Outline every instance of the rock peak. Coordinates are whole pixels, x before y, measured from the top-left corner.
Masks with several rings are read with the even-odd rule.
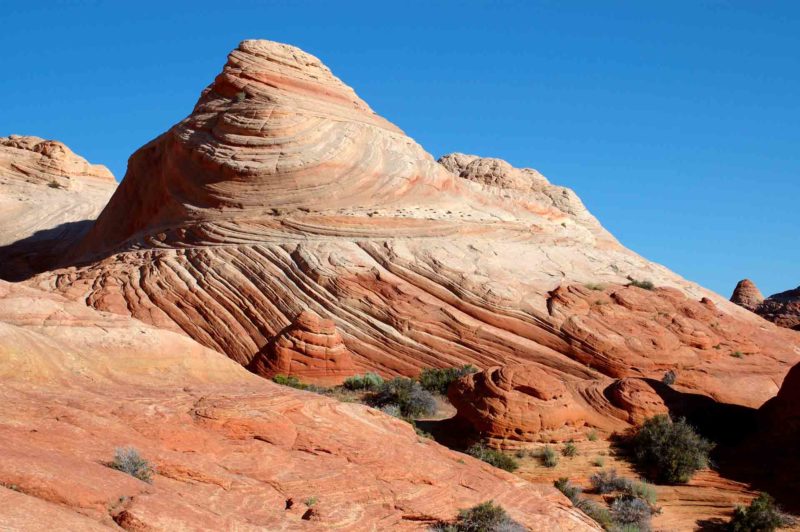
[[[751,311],[755,311],[759,304],[763,303],[764,297],[755,284],[749,279],[743,279],[737,284],[731,297],[730,301],[738,305]]]

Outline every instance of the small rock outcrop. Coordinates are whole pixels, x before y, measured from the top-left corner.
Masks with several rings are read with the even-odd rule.
[[[730,299],[730,301],[748,310],[753,311],[763,302],[764,297],[755,284],[750,279],[742,279],[737,285]]]
[[[279,336],[269,343],[264,356],[257,356],[249,368],[259,375],[270,377],[280,374],[297,377],[303,382],[325,385],[334,385],[341,384],[345,378],[356,373],[351,354],[345,345],[332,320],[321,318],[313,312],[305,310]]]

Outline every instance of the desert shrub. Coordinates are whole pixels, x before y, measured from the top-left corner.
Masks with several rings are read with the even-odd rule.
[[[590,476],[590,483],[595,492],[602,494],[611,493],[617,491],[625,491],[630,480],[618,476],[615,469],[601,471]]]
[[[523,532],[527,530],[524,526],[513,520],[500,505],[495,505],[491,500],[465,510],[460,510],[456,523],[440,523],[433,526],[430,530],[441,532]]]
[[[595,521],[606,530],[612,530],[614,524],[610,512],[604,507],[588,499],[579,498],[577,502],[574,503],[575,507],[582,511],[589,517]]]
[[[771,532],[781,527],[794,525],[794,520],[782,513],[777,506],[771,496],[765,493],[761,493],[757,498],[752,501],[748,507],[737,507],[734,512],[733,516],[728,525],[729,532]]]
[[[318,503],[318,497],[314,496],[311,496],[304,500],[304,504],[308,507],[310,508],[314,506]]]
[[[652,290],[656,287],[650,280],[641,281],[634,279],[630,279],[630,282],[628,286],[633,286],[647,290]]]
[[[666,372],[662,378],[662,383],[670,386],[674,384],[675,384],[677,376],[674,370],[671,369]]]
[[[465,365],[460,367],[442,368],[429,368],[425,369],[420,373],[419,382],[424,389],[432,393],[437,393],[442,395],[446,395],[450,384],[456,380],[466,375],[477,372],[477,368],[471,365]]]
[[[604,467],[605,463],[605,458],[602,456],[597,456],[591,462],[593,466],[598,467]]]
[[[623,490],[626,495],[643,500],[648,503],[652,507],[654,507],[657,501],[657,495],[654,487],[649,483],[642,481],[629,481]]]
[[[686,483],[697,470],[707,466],[709,452],[714,446],[695,432],[693,428],[682,419],[672,422],[667,415],[658,415],[646,420],[633,437],[632,448],[635,460],[647,475],[658,481],[668,483]]]
[[[573,484],[571,482],[567,477],[562,477],[555,481],[554,482],[554,486],[566,496],[573,504],[577,505],[582,491],[580,487]]]
[[[344,381],[343,386],[347,389],[356,391],[361,390],[376,391],[383,385],[384,381],[380,376],[375,373],[369,372],[363,375],[356,375],[349,377]]]
[[[277,384],[288,386],[297,389],[322,394],[328,393],[330,389],[312,384],[303,383],[296,376],[289,376],[282,374],[277,374],[271,379]]]
[[[733,351],[735,352],[731,353],[731,356],[737,358],[741,358],[743,357],[743,353],[740,351]]]
[[[141,457],[138,451],[134,447],[116,448],[113,461],[109,465],[109,467],[128,474],[138,479],[148,483],[152,483],[153,467],[148,461]]]
[[[652,513],[651,507],[644,500],[626,496],[616,498],[611,505],[611,516],[615,524],[624,526],[635,527],[639,530],[649,530]]]
[[[554,468],[558,463],[558,456],[551,446],[546,446],[541,450],[540,457],[542,463],[545,467]]]
[[[592,429],[587,435],[587,439],[590,441],[595,441],[598,439],[598,435],[596,430]]]
[[[568,457],[573,457],[578,454],[578,450],[576,445],[571,440],[562,447],[561,452],[563,456]]]
[[[380,410],[384,413],[397,418],[402,418],[402,415],[398,406],[394,404],[388,404],[381,407],[380,406]]]
[[[601,291],[605,289],[605,285],[598,283],[587,283],[583,286],[591,290],[597,291]]]
[[[246,92],[242,91],[238,92],[237,92],[235,97],[237,102],[242,102],[246,100],[247,96]]]
[[[48,183],[48,187],[51,188],[57,189],[61,188],[61,186],[59,182],[54,179]]]
[[[467,449],[466,453],[493,466],[507,471],[512,472],[519,468],[519,464],[516,459],[509,455],[502,452],[487,447],[481,443],[476,443]]]
[[[399,409],[402,417],[415,418],[427,415],[433,415],[436,411],[436,401],[432,394],[423,389],[419,383],[410,379],[398,377],[383,383],[378,391],[369,401],[374,406],[381,408],[387,405],[396,405]]]

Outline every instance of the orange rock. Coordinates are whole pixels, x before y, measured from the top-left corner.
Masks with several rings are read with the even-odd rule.
[[[742,279],[737,285],[730,299],[734,303],[747,309],[753,311],[763,302],[764,298],[757,286],[749,279]]]
[[[205,348],[182,335],[158,329],[129,318],[101,312],[31,288],[0,282],[0,456],[0,522],[16,530],[60,529],[90,530],[122,527],[131,530],[360,530],[383,529],[417,530],[439,519],[452,519],[460,509],[493,498],[516,519],[535,530],[600,530],[550,486],[535,486],[477,460],[418,437],[410,425],[370,408],[280,386],[250,373],[226,357]],[[107,466],[117,447],[134,446],[156,469],[150,485]],[[310,498],[316,499],[313,521],[303,519]]]
[[[437,162],[401,130],[380,117],[318,59],[294,47],[266,41],[245,41],[229,55],[226,65],[200,97],[190,116],[133,154],[124,181],[71,258],[74,265],[27,280],[30,285],[58,292],[95,308],[129,316],[184,334],[246,366],[265,365],[272,341],[304,309],[333,319],[356,367],[389,375],[416,375],[422,368],[472,364],[480,368],[532,362],[580,382],[629,377],[659,378],[670,368],[680,373],[679,386],[731,403],[758,406],[778,391],[776,383],[800,357],[797,338],[782,335],[749,312],[624,248],[600,225],[571,190],[553,184],[533,169],[515,168],[501,160],[454,153]],[[659,289],[621,288],[628,278],[652,281]],[[739,360],[729,356],[738,350],[746,355]],[[591,291],[583,285],[612,287]]]
[[[268,345],[264,357],[257,356],[248,368],[260,375],[272,377],[278,374],[297,377],[303,382],[327,385],[341,384],[345,378],[357,373],[351,354],[347,349],[332,320],[322,319],[311,311],[303,311],[292,324]]]

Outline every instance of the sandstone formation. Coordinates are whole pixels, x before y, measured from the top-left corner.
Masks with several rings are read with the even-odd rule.
[[[515,518],[535,530],[597,530],[596,526],[551,487],[536,487],[512,475],[418,437],[410,425],[369,408],[275,385],[182,335],[158,329],[126,317],[95,311],[80,303],[18,285],[0,282],[0,401],[0,510],[2,526],[15,530],[209,530],[356,530],[421,529],[437,519],[451,519],[460,509],[492,498],[502,504]],[[156,467],[152,485],[107,467],[116,447],[133,446]]]
[[[267,377],[272,377],[279,374],[298,377],[302,382],[326,385],[340,385],[346,377],[356,374],[351,355],[344,344],[332,320],[325,320],[310,311],[303,311],[291,325],[267,345],[264,355],[257,355],[248,367],[255,373]]]
[[[750,279],[742,279],[737,285],[730,299],[730,301],[738,305],[751,311],[754,311],[763,302],[764,298],[757,286]]]
[[[30,279],[29,284],[54,291],[98,309],[136,318],[186,335],[248,367],[265,367],[272,343],[304,309],[334,322],[357,368],[392,375],[415,375],[421,368],[473,364],[481,368],[527,363],[578,390],[597,390],[625,377],[660,379],[667,370],[677,371],[679,387],[727,402],[757,406],[774,395],[790,366],[799,360],[798,338],[624,248],[595,220],[572,191],[551,184],[535,170],[514,168],[500,160],[453,153],[437,162],[395,126],[378,116],[316,58],[292,47],[266,41],[246,41],[231,53],[223,70],[201,96],[191,115],[134,154],[121,186],[71,258],[74,265]],[[622,286],[632,279],[654,282],[658,290]]]
[[[88,230],[91,224],[106,204],[117,186],[113,176],[105,166],[90,164],[61,143],[36,137],[12,135],[0,138],[0,248],[0,278],[19,279],[36,272],[44,271]]]
[[[766,319],[775,323],[780,326],[800,331],[800,287],[794,289],[771,295],[762,302],[755,311]]]
[[[750,280],[746,279],[738,283],[731,298],[731,301],[782,327],[800,330],[800,287],[772,295],[765,299],[755,285]]]

